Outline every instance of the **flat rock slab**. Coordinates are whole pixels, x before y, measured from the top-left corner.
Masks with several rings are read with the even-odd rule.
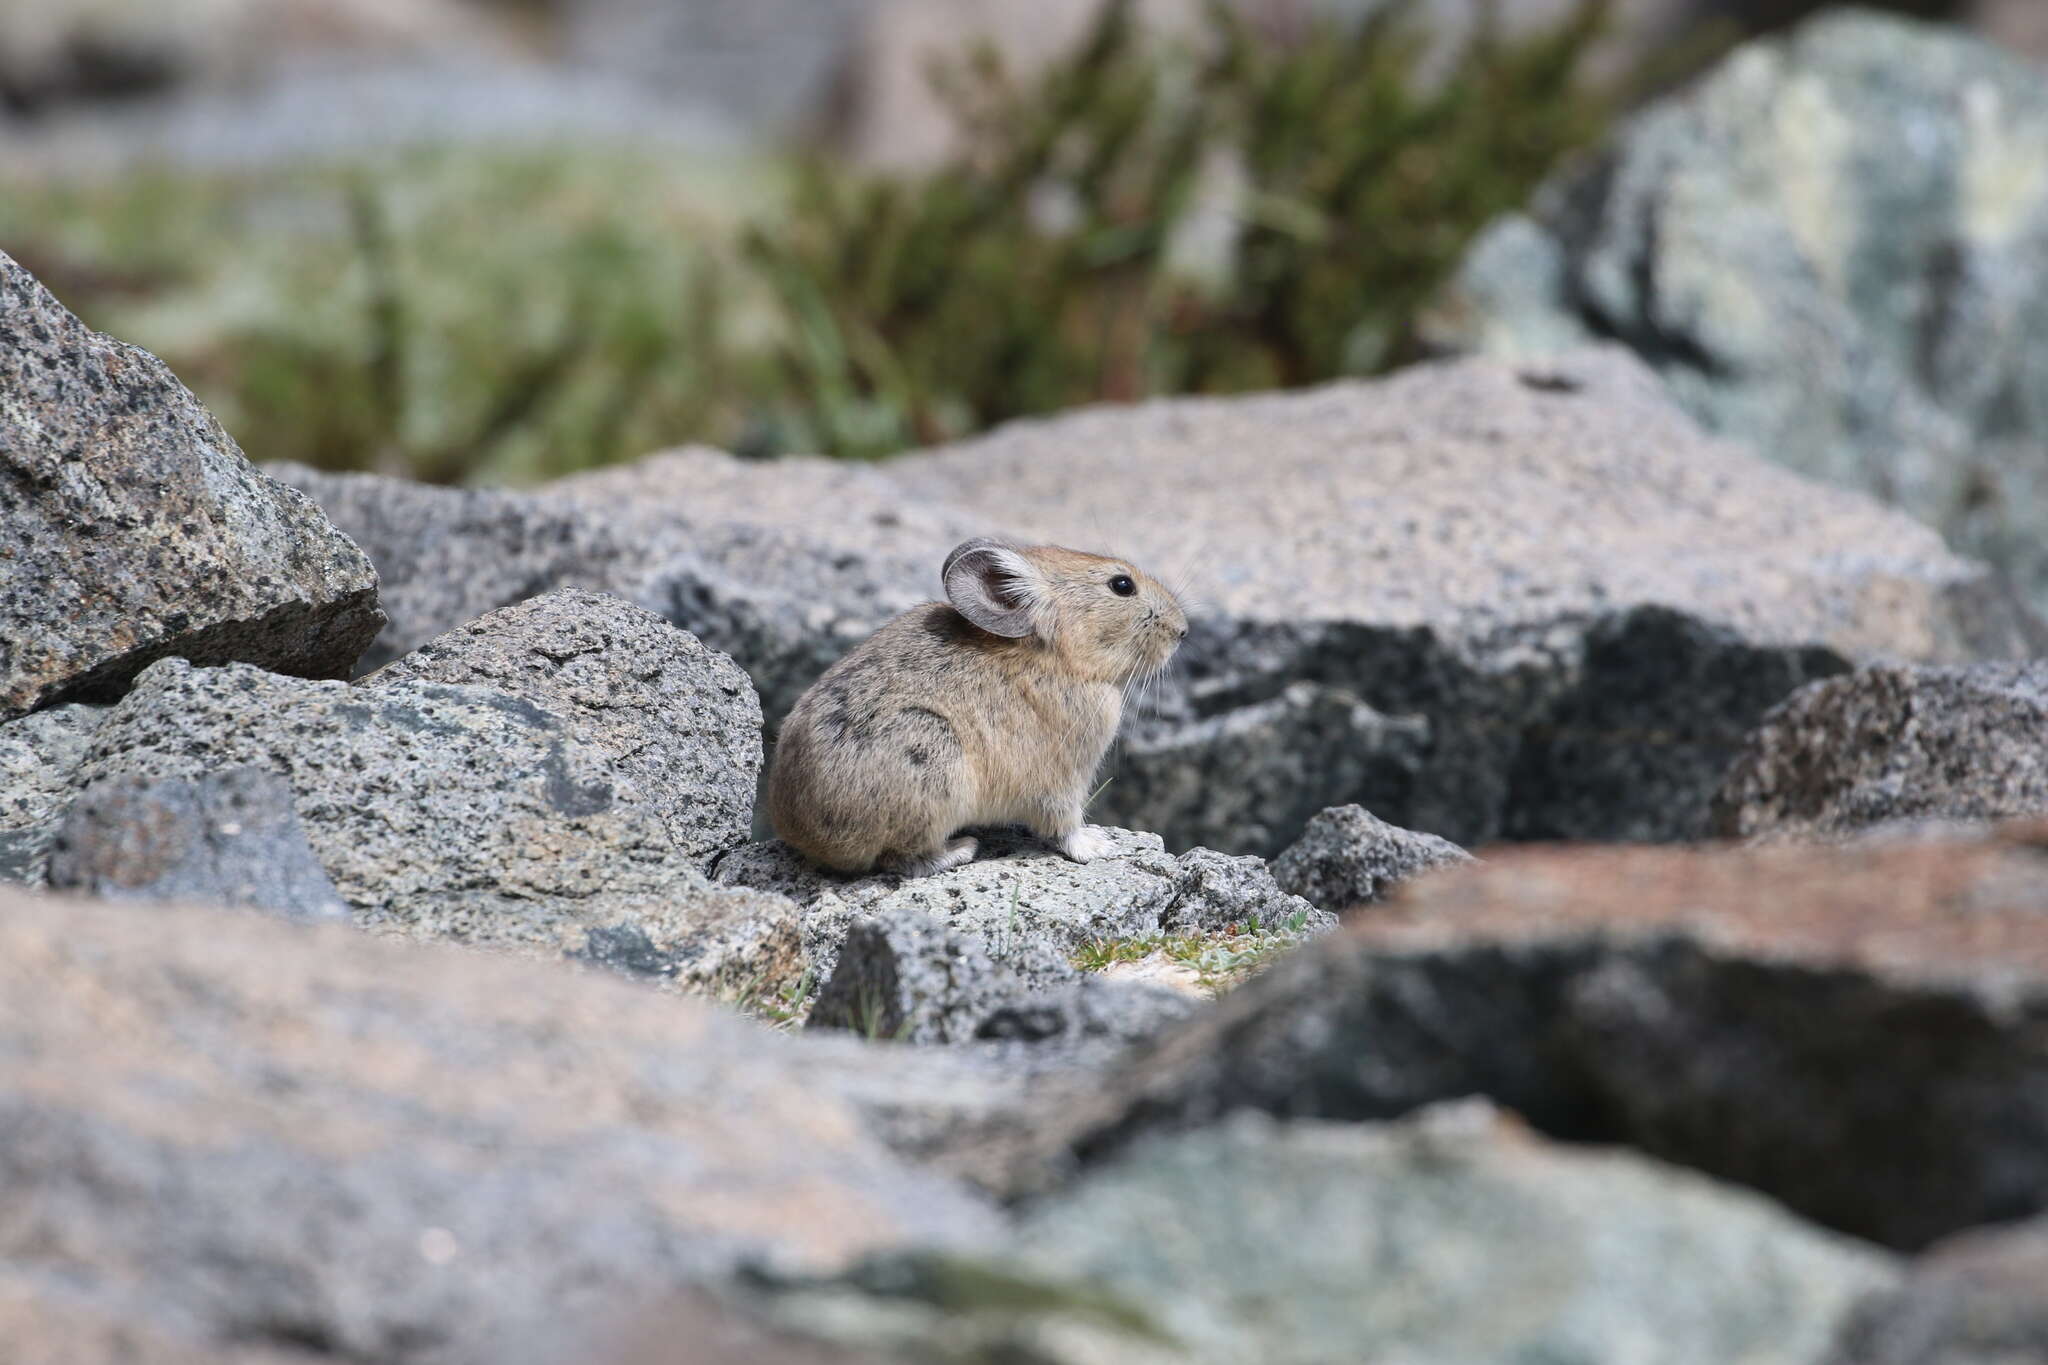
[[[1344,1119],[1394,1115],[1443,1097],[1488,1094],[1559,1137],[1620,1143],[1757,1188],[1821,1223],[1900,1248],[1917,1248],[1952,1231],[2048,1209],[2048,837],[2030,825],[1987,839],[1859,847],[1689,851],[1603,849],[1504,853],[1476,868],[1429,878],[1237,990],[1102,1085],[1095,1115],[1076,1114],[1059,1149],[1097,1155],[1152,1129],[1199,1123],[1238,1107]]]
[[[1703,834],[1712,790],[1759,716],[1801,684],[1875,660],[1947,662],[2026,655],[2048,637],[1982,567],[1951,554],[1934,533],[1862,496],[1818,486],[1702,434],[1640,361],[1612,347],[1520,367],[1475,360],[1289,394],[1161,401],[1012,424],[977,440],[868,468],[809,459],[758,463],[692,448],[494,500],[356,476],[285,472],[369,548],[413,633],[455,627],[480,600],[526,593],[550,573],[621,594],[728,652],[756,681],[771,725],[822,670],[897,611],[937,595],[941,557],[958,539],[992,533],[1116,549],[1193,593],[1196,627],[1170,675],[1140,690],[1091,818],[1161,833],[1168,846],[1275,855],[1324,807],[1358,801],[1393,823],[1470,844],[1499,838],[1675,839]]]
[[[1508,215],[1477,238],[1429,330],[1435,343],[1523,362],[1601,336],[1623,340],[1661,373],[1678,401],[1703,422],[1802,472],[1894,502],[1941,530],[1957,548],[2003,567],[2039,606],[2048,607],[2048,468],[2039,455],[2048,430],[2048,178],[2040,174],[2048,132],[2048,92],[2036,63],[1949,26],[1843,8],[1829,10],[1787,36],[1745,43],[1705,75],[1619,125],[1606,144],[1562,169],[1523,212]]]
[[[305,496],[257,472],[219,424],[155,357],[88,329],[12,259],[0,253],[0,721],[63,700],[110,700],[149,662],[173,654],[208,664],[242,660],[279,673],[344,678],[383,623],[372,564]]]
[[[376,940],[344,928],[304,928],[233,912],[99,905],[0,893],[0,1044],[11,1060],[0,1082],[0,1171],[9,1194],[0,1307],[30,1295],[41,1311],[134,1324],[119,1340],[190,1340],[193,1359],[301,1359],[303,1352],[405,1365],[572,1359],[536,1349],[564,1329],[584,1332],[748,1261],[821,1272],[891,1244],[978,1247],[1001,1228],[988,1205],[889,1156],[842,1103],[778,1067],[795,1045],[726,1014],[582,973]],[[87,1354],[82,1335],[76,1365],[111,1365],[129,1353]]]
[[[947,1259],[889,1252],[846,1277],[790,1287],[766,1304],[771,1315],[920,1360],[919,1344],[978,1345],[946,1359],[1001,1360],[996,1343],[1028,1343],[1030,1360],[1315,1365],[1346,1359],[1511,1365],[1538,1360],[1604,1365],[1808,1365],[1829,1348],[1840,1322],[1863,1295],[1896,1283],[1896,1263],[1868,1246],[1809,1227],[1763,1199],[1629,1153],[1566,1149],[1540,1141],[1481,1102],[1462,1102],[1395,1124],[1282,1123],[1247,1113],[1202,1132],[1149,1141],[1022,1212],[1017,1237],[1002,1253]]]
[[[1805,687],[1767,714],[1724,779],[1714,805],[1715,832],[1726,837],[1768,840],[1844,838],[1900,822],[1981,821],[2048,814],[2048,662],[1948,668],[1872,667]]]
[[[1115,852],[1086,864],[1076,864],[1028,833],[1001,829],[981,832],[980,857],[957,869],[912,880],[886,874],[851,878],[821,870],[776,840],[736,848],[714,866],[716,881],[779,894],[803,906],[805,953],[822,978],[830,975],[849,927],[856,919],[889,920],[906,915],[965,934],[993,959],[1033,970],[1047,957],[1062,961],[1092,941],[1142,938],[1164,932],[1214,932],[1256,916],[1265,924],[1293,923],[1296,933],[1330,928],[1335,917],[1281,891],[1259,860],[1198,849],[1177,858],[1165,852],[1158,835],[1106,828]]]

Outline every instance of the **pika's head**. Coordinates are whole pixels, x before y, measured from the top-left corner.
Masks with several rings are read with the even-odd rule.
[[[1161,670],[1189,630],[1184,610],[1171,590],[1126,560],[1053,546],[1020,547],[980,538],[957,546],[947,557],[941,572],[949,601],[971,624],[993,635],[1013,639],[1036,638],[1076,679],[1121,685]]]

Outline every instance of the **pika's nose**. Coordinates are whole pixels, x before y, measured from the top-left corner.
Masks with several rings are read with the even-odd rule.
[[[1190,629],[1188,625],[1184,623],[1176,629],[1176,638],[1180,640],[1185,640],[1189,633]]]

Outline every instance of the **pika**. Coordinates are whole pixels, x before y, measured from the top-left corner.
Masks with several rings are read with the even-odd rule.
[[[1054,546],[1023,547],[977,538],[953,548],[940,571],[947,601],[924,603],[898,616],[825,672],[799,699],[780,730],[768,783],[768,814],[777,836],[819,864],[847,874],[879,869],[917,877],[959,866],[975,857],[978,841],[957,831],[976,825],[1021,823],[1080,863],[1110,852],[1108,836],[1082,822],[1092,779],[1116,733],[1128,687],[1164,667],[1189,630],[1176,594],[1126,561]]]

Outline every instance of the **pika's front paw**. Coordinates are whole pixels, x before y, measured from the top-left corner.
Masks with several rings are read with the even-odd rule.
[[[1084,863],[1113,854],[1116,848],[1113,839],[1099,827],[1082,825],[1064,837],[1060,843],[1061,851],[1069,858],[1078,863]]]

